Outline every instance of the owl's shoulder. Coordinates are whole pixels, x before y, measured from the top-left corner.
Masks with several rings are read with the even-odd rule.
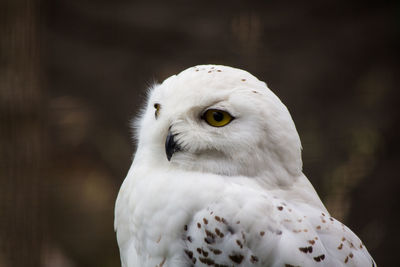
[[[373,266],[373,262],[367,250],[355,234],[343,224],[333,218],[328,214],[310,206],[303,205],[297,206],[276,197],[260,192],[259,196],[255,194],[244,202],[239,200],[227,198],[196,213],[190,223],[183,226],[185,243],[184,252],[187,258],[194,263],[213,264],[217,266],[317,266],[322,265],[327,266]]]

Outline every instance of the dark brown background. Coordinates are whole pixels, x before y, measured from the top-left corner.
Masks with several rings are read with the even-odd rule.
[[[347,224],[360,236],[380,266],[395,266],[399,239],[399,123],[399,64],[400,5],[395,1],[358,2],[352,1],[212,1],[44,0],[0,0],[0,266],[119,266],[119,256],[113,229],[113,205],[120,185],[129,167],[134,151],[129,122],[141,105],[146,87],[154,80],[160,81],[192,65],[208,63],[224,64],[246,69],[267,83],[289,108],[296,123],[303,145],[304,172],[310,179],[333,215]]]

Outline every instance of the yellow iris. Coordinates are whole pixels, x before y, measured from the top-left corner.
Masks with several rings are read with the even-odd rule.
[[[160,104],[156,103],[154,104],[155,112],[155,118],[157,119],[159,115],[160,111]]]
[[[220,110],[214,109],[208,109],[203,115],[203,119],[210,125],[214,127],[221,127],[226,125],[232,121],[234,119],[233,118],[228,112]]]

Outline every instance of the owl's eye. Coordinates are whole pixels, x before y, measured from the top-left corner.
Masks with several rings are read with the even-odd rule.
[[[161,107],[159,103],[155,103],[154,105],[155,111],[155,118],[157,119],[159,115],[160,109]]]
[[[214,127],[220,127],[224,126],[228,124],[234,119],[228,112],[221,110],[213,109],[209,109],[203,114],[202,118],[210,125]]]

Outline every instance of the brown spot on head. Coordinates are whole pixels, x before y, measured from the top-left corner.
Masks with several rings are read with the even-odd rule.
[[[201,225],[198,221],[197,226],[199,228],[201,228]]]
[[[304,232],[308,232],[308,229],[303,229]]]
[[[346,264],[348,262],[349,258],[347,255],[344,261]]]
[[[246,81],[246,79],[241,79],[241,81]]]
[[[344,237],[342,237],[342,241],[345,241],[347,239]]]
[[[333,222],[334,220],[331,216],[329,219]]]
[[[191,236],[188,236],[187,239],[189,242],[192,242],[192,240]]]
[[[322,216],[326,216],[325,215],[322,211],[321,215],[322,213]]]
[[[211,73],[213,71],[208,71],[208,73]]]
[[[309,242],[312,246],[313,244],[314,246],[315,242],[314,240],[308,240],[308,244]]]
[[[283,207],[282,206],[278,206],[277,209],[281,211],[283,210]]]
[[[260,234],[262,236],[264,236],[265,232],[266,231],[261,231]]]
[[[343,247],[343,243],[342,243],[336,248],[339,250],[341,250]]]
[[[217,72],[221,72],[221,70],[217,70]]]
[[[221,220],[221,218],[219,216],[215,216],[215,221],[216,219],[219,223]]]
[[[353,253],[350,252],[349,257],[352,258],[353,258],[354,254],[353,256]]]
[[[240,254],[232,254],[234,255],[229,255],[229,258],[234,262],[238,264],[240,264],[243,260],[244,256]]]
[[[240,221],[237,221],[236,224],[240,224]]]
[[[316,228],[316,229],[320,230],[321,228],[321,226],[319,224]]]
[[[205,218],[203,218],[203,220],[204,224],[208,224],[208,220]]]
[[[197,72],[200,70],[198,69],[194,70]]]
[[[198,248],[196,249],[199,254],[203,253],[202,252],[201,248]]]
[[[277,230],[276,233],[278,235],[282,235],[282,231],[281,230]]]
[[[184,225],[184,230],[187,231],[188,227],[187,225]]]

